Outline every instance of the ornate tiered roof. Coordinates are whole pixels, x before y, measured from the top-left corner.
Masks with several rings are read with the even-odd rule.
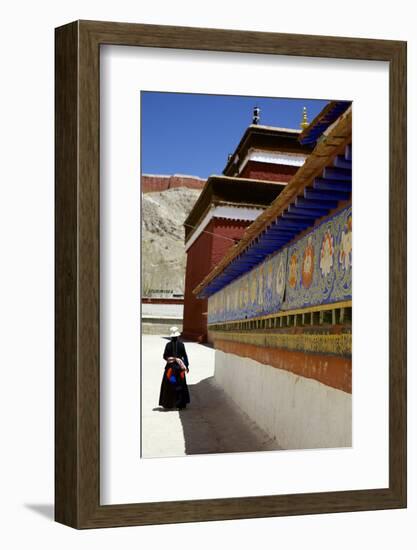
[[[218,264],[194,290],[195,295],[205,298],[216,292],[263,261],[270,254],[280,249],[317,222],[321,218],[351,199],[352,171],[351,159],[352,121],[352,112],[350,107],[328,128],[327,135],[323,135],[306,161],[298,170],[287,185],[267,209],[248,227],[239,243],[233,246]]]
[[[230,156],[223,172],[225,176],[235,176],[240,173],[241,167],[245,160],[251,149],[274,152],[278,150],[283,153],[296,154],[308,156],[312,149],[312,145],[304,145],[299,142],[300,131],[295,129],[291,129],[253,124],[247,128],[235,150]]]
[[[185,243],[187,243],[199,226],[202,221],[213,206],[225,205],[243,208],[259,208],[264,209],[281,193],[285,185],[277,182],[238,178],[222,176],[210,176],[206,182],[202,191],[192,210],[184,223],[185,229]],[[238,215],[236,219],[240,219]]]

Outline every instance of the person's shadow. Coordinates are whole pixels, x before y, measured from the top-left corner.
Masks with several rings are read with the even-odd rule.
[[[264,432],[230,399],[221,387],[214,382],[215,377],[211,376],[189,386],[191,402],[186,409],[179,411],[183,432],[186,455],[240,452],[248,452],[278,450],[282,449],[275,440]]]

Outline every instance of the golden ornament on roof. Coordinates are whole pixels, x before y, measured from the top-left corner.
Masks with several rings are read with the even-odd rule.
[[[303,111],[302,120],[300,124],[300,126],[302,129],[302,130],[306,129],[309,125],[309,123],[307,117],[307,108],[305,107],[303,107]]]

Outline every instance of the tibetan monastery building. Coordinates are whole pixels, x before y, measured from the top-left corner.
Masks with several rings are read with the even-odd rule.
[[[199,299],[193,294],[193,290],[212,270],[222,260],[225,255],[243,236],[246,229],[280,194],[311,152],[313,146],[309,143],[301,144],[299,140],[300,131],[252,124],[247,128],[234,153],[230,155],[222,176],[211,176],[207,181],[199,198],[185,221],[185,244],[187,255],[184,300],[184,313],[183,336],[188,339],[204,342],[207,340],[207,299]]]
[[[351,446],[351,333],[352,289],[352,220],[351,197],[352,172],[351,131],[351,105],[347,102],[331,102],[299,136],[300,142],[312,144],[315,148],[270,206],[248,227],[240,241],[229,249],[222,259],[194,289],[195,296],[208,301],[208,336],[215,346],[215,379],[250,418],[286,449],[337,447]]]

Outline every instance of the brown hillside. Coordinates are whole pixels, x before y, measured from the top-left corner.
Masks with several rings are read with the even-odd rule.
[[[159,175],[149,175],[145,174],[141,176],[141,189],[142,193],[155,192],[176,188],[185,188],[201,190],[205,184],[205,180],[194,176],[176,175],[169,176]]]
[[[158,192],[142,193],[142,296],[155,295],[156,290],[167,290],[177,294],[184,294],[184,284],[186,260],[184,241],[184,231],[183,224],[194,204],[200,194],[200,190],[181,187]]]

